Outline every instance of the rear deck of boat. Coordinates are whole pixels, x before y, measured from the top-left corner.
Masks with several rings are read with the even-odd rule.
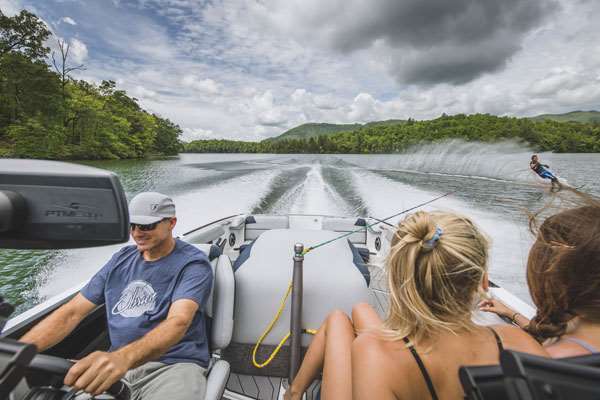
[[[236,394],[242,394],[254,399],[267,400],[278,400],[280,395],[279,391],[282,383],[282,378],[246,375],[231,373],[227,385],[227,391],[223,398],[233,400],[242,399],[242,397],[237,397]],[[369,287],[369,302],[378,313],[381,318],[385,317],[388,305],[388,294],[385,288],[387,285],[384,272],[380,266],[372,264],[368,264],[371,279]],[[306,396],[306,400],[315,400],[319,399],[318,395],[320,388],[320,381],[315,381],[307,391]]]

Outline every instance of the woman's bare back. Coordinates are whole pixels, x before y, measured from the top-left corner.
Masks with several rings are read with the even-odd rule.
[[[375,334],[370,333],[359,336],[353,346],[353,364],[357,364],[357,368],[353,372],[353,380],[357,387],[355,399],[377,398],[388,399],[432,399],[430,391],[414,357],[404,342],[387,340]],[[475,327],[472,331],[459,334],[443,333],[434,339],[415,347],[431,379],[439,399],[463,399],[463,392],[458,377],[458,368],[463,365],[487,365],[498,364],[499,349],[492,331],[484,327]],[[505,348],[541,355],[546,355],[542,347],[528,335],[517,328],[509,326],[493,326],[494,330],[498,333]],[[370,384],[362,384],[360,380],[376,380]]]

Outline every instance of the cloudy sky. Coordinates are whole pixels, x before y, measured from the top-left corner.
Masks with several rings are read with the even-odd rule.
[[[73,61],[87,66],[77,77],[97,82],[110,78],[121,88],[140,100],[143,107],[173,120],[184,129],[184,139],[220,138],[258,140],[272,136],[305,122],[353,123],[394,118],[427,119],[446,113],[485,113],[520,116],[600,108],[600,0],[104,0],[0,0],[0,10],[9,15],[25,8],[40,16],[57,36],[71,42]]]

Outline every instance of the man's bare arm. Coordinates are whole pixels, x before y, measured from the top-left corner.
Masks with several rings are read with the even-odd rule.
[[[68,302],[60,307],[52,313],[19,339],[21,342],[35,344],[39,351],[43,351],[52,346],[60,342],[72,332],[75,328],[85,317],[90,312],[97,306],[79,293]]]
[[[198,304],[192,300],[186,299],[182,299],[174,302],[170,308],[166,319],[155,328],[138,340],[131,343],[116,351],[124,356],[129,360],[130,368],[134,368],[147,362],[158,358],[167,351],[174,345],[180,342],[190,326],[198,308]]]
[[[143,364],[148,361],[157,359],[174,345],[181,341],[188,329],[198,308],[198,304],[192,300],[182,299],[173,303],[165,320],[141,338],[111,353],[103,352],[94,352],[81,360],[71,368],[65,378],[64,383],[80,390],[96,395],[104,392],[114,383],[123,377],[128,370]]]

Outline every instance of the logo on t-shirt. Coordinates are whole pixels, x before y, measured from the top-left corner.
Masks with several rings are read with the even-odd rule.
[[[140,316],[146,312],[154,309],[155,303],[156,293],[150,284],[145,281],[137,280],[130,283],[123,291],[120,298],[112,309],[112,314],[115,315],[117,314],[128,318]]]

